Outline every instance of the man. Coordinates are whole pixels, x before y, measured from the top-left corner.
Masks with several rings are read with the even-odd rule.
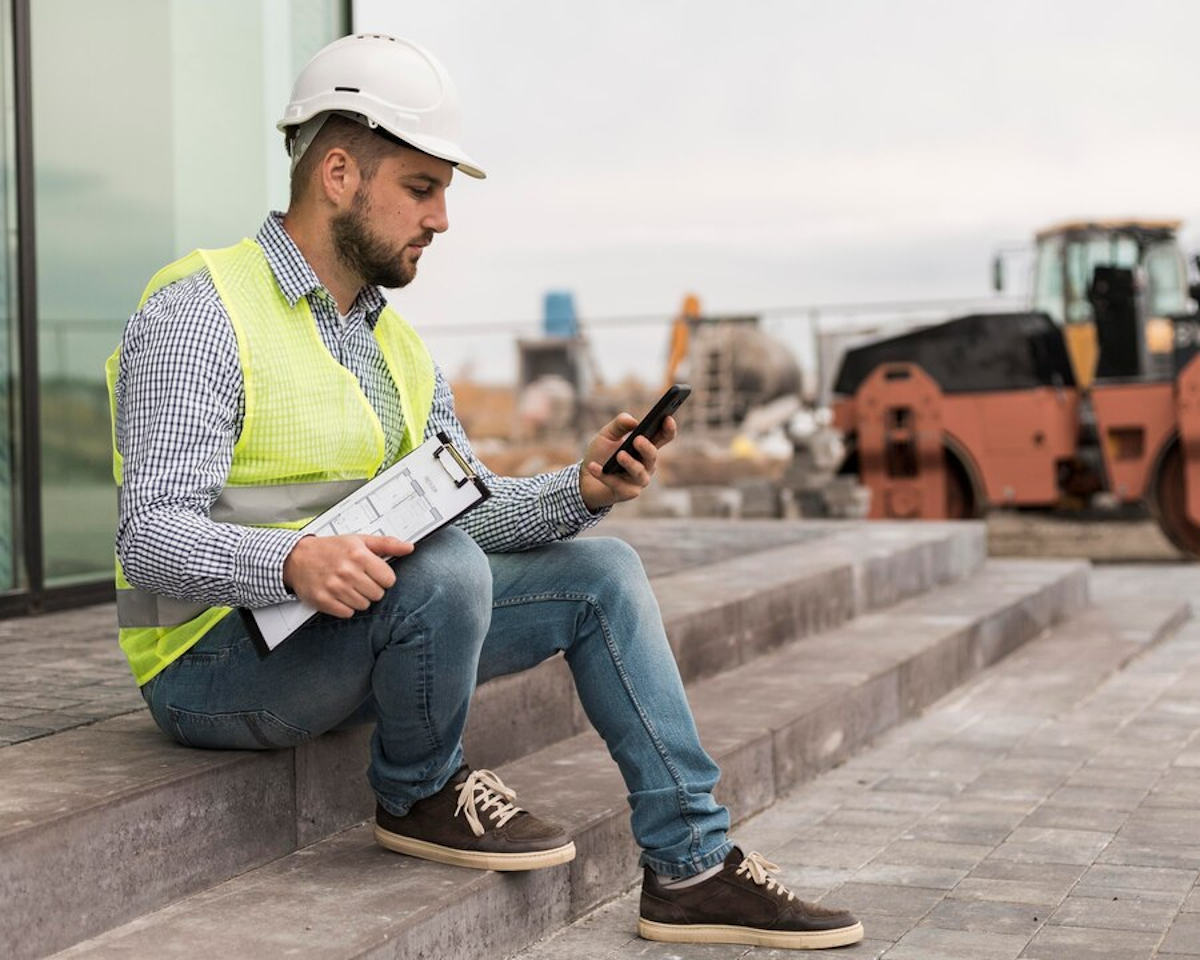
[[[530,479],[498,478],[473,459],[447,384],[416,335],[387,304],[379,289],[406,286],[433,239],[448,228],[446,193],[456,169],[475,178],[485,176],[459,145],[456,93],[441,64],[414,43],[382,36],[355,36],[328,45],[301,72],[281,126],[293,162],[288,213],[269,215],[255,239],[224,250],[196,252],[156,275],[109,365],[117,425],[116,473],[122,488],[117,543],[121,642],[157,724],[183,744],[216,749],[293,746],[344,723],[375,721],[368,778],[377,798],[376,839],[391,850],[470,867],[521,871],[564,863],[576,856],[570,836],[515,805],[515,795],[492,773],[465,765],[461,739],[474,684],[564,653],[588,716],[604,738],[628,785],[633,827],[646,869],[640,931],[653,938],[813,947],[858,942],[862,927],[847,913],[800,903],[775,880],[759,854],[744,855],[727,839],[728,812],[712,798],[719,771],[701,747],[652,593],[635,553],[617,540],[571,538],[600,519],[612,504],[638,496],[655,474],[658,447],[674,438],[675,422],[619,458],[625,473],[605,475],[600,467],[636,423],[625,413],[601,428],[576,466]],[[376,536],[302,536],[297,528],[440,429],[449,434],[492,488],[492,499],[418,546]],[[233,607],[265,605],[299,597],[322,613],[268,656],[260,657]]]

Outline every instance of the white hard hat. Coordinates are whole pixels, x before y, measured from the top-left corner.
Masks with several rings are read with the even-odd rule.
[[[276,128],[282,131],[314,121],[298,134],[292,146],[293,167],[321,125],[333,112],[361,116],[372,129],[377,127],[423,152],[452,163],[470,177],[485,178],[485,174],[459,145],[460,115],[457,92],[446,70],[431,53],[413,42],[376,33],[344,37],[319,50],[302,69],[294,85],[290,102]]]

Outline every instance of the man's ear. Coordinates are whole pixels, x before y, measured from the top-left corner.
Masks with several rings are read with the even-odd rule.
[[[340,147],[333,147],[325,153],[319,168],[322,194],[329,202],[339,207],[349,203],[356,193],[361,179],[360,171],[353,157]]]

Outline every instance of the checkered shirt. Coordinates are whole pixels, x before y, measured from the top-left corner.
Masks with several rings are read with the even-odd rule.
[[[244,387],[234,330],[207,272],[203,270],[157,291],[130,319],[123,335],[117,384],[117,444],[124,460],[116,546],[127,579],[144,590],[205,604],[254,607],[291,599],[281,577],[284,561],[300,535],[296,531],[213,522],[209,512],[224,486],[244,417]],[[592,515],[580,497],[578,464],[531,478],[498,477],[476,458],[455,412],[452,393],[442,371],[435,367],[435,391],[425,437],[445,431],[491,489],[493,496],[458,521],[486,552],[518,551],[569,538],[599,521],[605,511]],[[376,286],[363,286],[346,317],[339,316],[337,305],[283,227],[281,213],[271,213],[256,237],[283,293],[292,304],[306,296],[320,335],[333,357],[354,374],[383,427],[386,440],[385,467],[396,460],[404,426],[398,394],[372,332],[386,301]]]

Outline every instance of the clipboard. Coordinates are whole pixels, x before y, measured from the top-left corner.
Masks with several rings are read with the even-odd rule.
[[[490,491],[444,432],[439,432],[387,469],[358,488],[354,492],[300,529],[310,535],[362,534],[388,536],[415,543],[451,523],[490,496]],[[269,653],[317,615],[317,610],[299,599],[252,609],[240,608],[242,620],[261,653]]]

